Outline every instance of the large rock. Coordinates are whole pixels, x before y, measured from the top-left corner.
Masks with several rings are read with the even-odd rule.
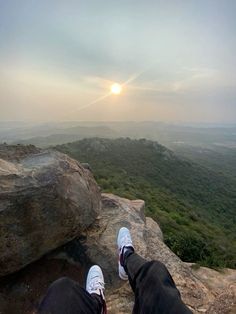
[[[26,147],[18,146],[9,146],[2,145],[0,148],[0,158],[0,276],[13,272],[38,259],[46,253],[69,241],[77,236],[93,222],[100,211],[100,191],[90,171],[85,169],[76,161],[63,154],[53,151],[41,151],[31,146]]]

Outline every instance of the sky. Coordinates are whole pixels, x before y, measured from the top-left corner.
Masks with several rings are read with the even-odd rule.
[[[139,121],[146,120],[170,122],[191,122],[236,123],[236,21],[235,17],[236,1],[232,0],[89,0],[0,0],[0,121],[76,121]],[[122,93],[117,95],[110,94],[110,86],[116,82],[122,85]]]

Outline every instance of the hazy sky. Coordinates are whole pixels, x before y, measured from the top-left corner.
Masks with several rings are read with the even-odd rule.
[[[0,120],[147,120],[203,122],[236,122],[236,0],[83,0],[0,0]],[[108,95],[112,82],[125,83],[121,95]]]

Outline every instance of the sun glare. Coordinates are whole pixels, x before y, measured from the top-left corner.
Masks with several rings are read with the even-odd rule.
[[[120,84],[116,83],[114,83],[111,87],[111,93],[116,95],[120,94],[122,90],[122,86]]]

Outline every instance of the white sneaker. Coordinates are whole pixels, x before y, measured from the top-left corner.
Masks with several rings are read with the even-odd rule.
[[[119,231],[117,239],[117,243],[119,255],[118,266],[119,277],[123,280],[128,280],[128,276],[124,268],[121,264],[122,264],[121,259],[123,262],[123,255],[125,251],[125,248],[130,248],[134,249],[131,237],[130,232],[126,227],[122,227]]]
[[[87,276],[86,285],[86,289],[90,294],[95,293],[101,296],[102,296],[103,300],[105,300],[104,293],[105,287],[104,289],[105,282],[104,284],[104,279],[103,274],[101,268],[97,265],[95,265],[90,268]]]

